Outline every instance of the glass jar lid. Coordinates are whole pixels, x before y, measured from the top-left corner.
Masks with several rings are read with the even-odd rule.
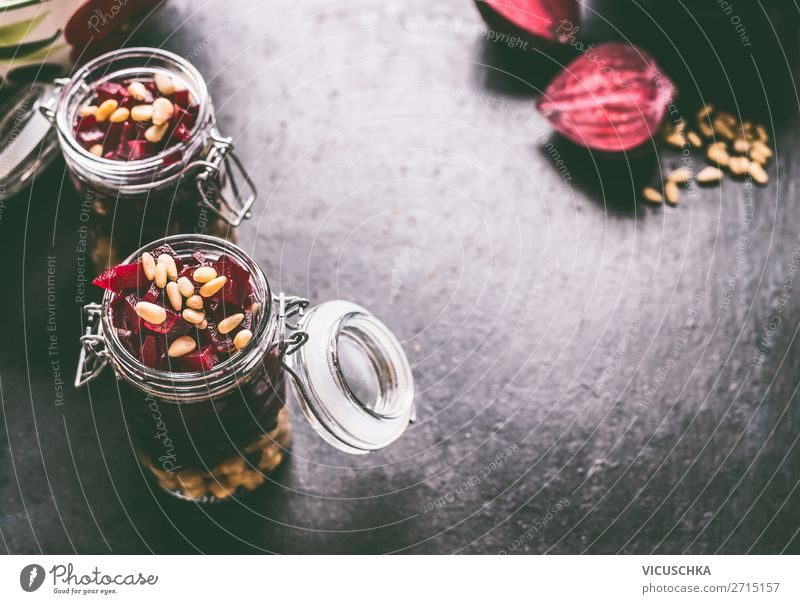
[[[360,306],[348,301],[335,300],[323,303],[308,310],[295,327],[308,336],[306,342],[285,357],[285,365],[291,374],[293,387],[305,415],[318,434],[333,446],[351,453],[364,453],[385,447],[401,436],[414,416],[414,385],[410,365],[400,343],[390,330],[372,314]]]
[[[2,108],[0,118],[0,183],[4,196],[10,197],[24,189],[38,170],[47,167],[59,152],[57,138],[51,123],[41,111],[50,109],[55,102],[56,93],[54,85],[44,84],[34,84],[19,90]]]

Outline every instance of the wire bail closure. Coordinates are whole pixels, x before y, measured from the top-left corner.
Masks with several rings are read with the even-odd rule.
[[[97,303],[91,303],[83,306],[83,311],[87,318],[87,324],[84,335],[80,337],[81,347],[74,384],[75,388],[80,388],[99,376],[110,360],[109,354],[105,347],[105,337],[102,331],[101,311],[102,307]]]
[[[233,151],[232,138],[220,136],[222,135],[213,127],[204,155],[204,159],[190,163],[185,170],[186,172],[197,169],[196,184],[202,204],[232,227],[238,227],[244,219],[252,217],[250,210],[257,197],[257,188],[240,160]],[[233,167],[237,170],[250,191],[244,198],[237,181],[234,176]],[[219,183],[219,178],[223,164],[228,182]],[[233,196],[230,200],[225,194],[226,187]],[[214,202],[220,200],[222,207],[227,209],[227,213]]]

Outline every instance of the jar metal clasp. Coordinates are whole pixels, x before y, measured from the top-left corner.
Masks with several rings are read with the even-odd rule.
[[[87,324],[84,335],[80,337],[81,347],[74,384],[75,388],[80,388],[96,378],[103,370],[110,360],[109,354],[105,347],[105,337],[102,332],[101,305],[97,303],[91,303],[83,306],[83,311],[87,318]]]
[[[198,171],[195,181],[203,206],[235,228],[245,219],[251,216],[251,208],[257,197],[257,191],[254,183],[240,160],[233,151],[233,143],[231,138],[221,136],[217,129],[212,129],[203,159],[189,163],[184,172]],[[248,190],[243,192],[238,181],[234,176],[233,167],[237,170]],[[223,165],[226,169],[224,173],[229,182],[219,182]],[[226,188],[231,195],[226,195]]]
[[[275,346],[277,346],[281,365],[294,376],[294,372],[286,363],[286,357],[295,353],[308,341],[308,334],[297,326],[294,322],[287,321],[295,316],[302,317],[310,303],[308,299],[295,296],[287,296],[281,291],[277,296],[273,296],[273,300],[277,307],[278,330],[279,338]]]

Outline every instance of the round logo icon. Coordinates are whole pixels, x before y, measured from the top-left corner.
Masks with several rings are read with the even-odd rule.
[[[30,564],[23,568],[20,574],[20,584],[23,590],[27,592],[33,592],[40,588],[44,581],[45,577],[45,570],[41,565],[35,564]]]

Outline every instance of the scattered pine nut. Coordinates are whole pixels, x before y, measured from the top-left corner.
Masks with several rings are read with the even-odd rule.
[[[655,189],[651,187],[645,187],[642,192],[644,199],[650,202],[659,204],[663,203],[663,199],[661,194]]]
[[[760,124],[756,124],[755,128],[758,138],[761,142],[766,143],[770,140],[767,132],[764,126]]]
[[[171,255],[167,254],[161,254],[157,259],[157,264],[164,264],[166,268],[168,278],[172,280],[176,280],[178,275],[177,267],[174,259]]]
[[[692,146],[698,148],[702,146],[702,140],[698,134],[691,130],[686,134],[687,139]]]
[[[731,157],[729,162],[728,167],[733,174],[739,176],[743,175],[747,173],[749,169],[750,162],[747,157],[741,156]]]
[[[690,180],[692,176],[692,171],[685,167],[679,167],[668,174],[667,180],[676,184],[684,184]]]
[[[183,276],[177,280],[177,284],[179,291],[181,295],[188,298],[193,295],[195,290],[194,286],[190,280],[187,277]]]
[[[208,321],[204,318],[199,324],[196,324],[196,328],[200,330],[204,330],[206,329],[208,325]]]
[[[123,107],[119,107],[109,116],[109,121],[113,123],[119,123],[124,122],[130,117],[130,112],[127,108]]]
[[[169,282],[166,286],[166,291],[167,297],[170,303],[175,310],[179,312],[182,310],[183,298],[178,288],[177,283],[173,282]]]
[[[768,184],[768,176],[766,172],[763,167],[759,164],[755,162],[751,162],[749,168],[750,175],[752,176],[753,180],[759,184],[764,185]]]
[[[243,349],[250,341],[252,337],[252,331],[244,329],[235,335],[233,342],[235,347],[239,350]]]
[[[89,115],[96,115],[98,107],[93,105],[90,105],[82,107],[78,110],[78,115],[81,117],[85,117]]]
[[[674,206],[678,204],[680,199],[680,193],[678,187],[676,183],[671,181],[667,181],[664,186],[664,195],[666,200],[669,204]]]
[[[774,155],[771,149],[761,141],[755,141],[752,145],[752,151],[759,155],[768,158],[770,158]]]
[[[679,148],[684,147],[686,139],[682,133],[676,131],[669,134],[665,137],[665,142],[674,147]]]
[[[706,122],[701,122],[697,125],[700,132],[706,139],[710,139],[714,137],[714,132],[710,124]]]
[[[103,148],[102,144],[97,144],[93,145],[89,150],[89,152],[93,155],[100,157],[102,157],[103,153]]]
[[[175,91],[175,86],[173,81],[171,77],[165,74],[159,73],[154,74],[154,81],[158,90],[162,94],[167,96],[171,96]]]
[[[204,303],[203,298],[199,295],[193,294],[187,298],[186,303],[187,307],[197,310],[202,310]],[[192,289],[194,290],[194,286]]]
[[[724,143],[718,142],[709,146],[707,150],[707,156],[708,160],[722,166],[727,166],[730,158],[729,154],[728,154]]]
[[[731,140],[735,138],[735,134],[728,123],[719,116],[713,121],[713,128],[715,133],[726,139]]]
[[[166,318],[166,310],[158,305],[145,301],[141,301],[136,304],[135,308],[136,314],[146,321],[155,325],[160,325]]]
[[[166,265],[162,263],[158,263],[156,266],[155,275],[155,281],[156,285],[160,288],[164,288],[167,282],[167,270]]]
[[[153,113],[153,105],[135,105],[130,111],[130,115],[133,120],[140,122],[150,121],[152,117]]]
[[[198,324],[202,322],[205,318],[205,313],[201,311],[190,308],[185,308],[182,313],[182,317],[188,322],[194,324]]]
[[[147,90],[143,83],[137,81],[132,83],[128,87],[128,93],[135,99],[141,101],[145,100],[147,96]]]
[[[217,272],[213,267],[203,266],[195,270],[193,274],[194,280],[199,283],[206,283],[217,277]]]
[[[168,356],[174,358],[183,356],[193,351],[196,347],[196,341],[190,336],[185,335],[179,337],[172,342],[168,349]]]
[[[225,318],[218,323],[217,328],[220,334],[226,334],[230,332],[234,329],[241,323],[244,318],[244,314],[240,313],[236,313]]]
[[[119,105],[117,101],[113,99],[108,99],[101,104],[98,108],[95,114],[95,119],[99,122],[104,122],[115,112]]]
[[[157,143],[161,141],[166,133],[169,123],[165,123],[160,125],[153,125],[148,128],[145,132],[145,139],[149,142],[153,143]]]
[[[142,254],[141,259],[142,265],[146,278],[151,281],[155,279],[156,263],[153,257],[148,251]]]
[[[213,295],[223,288],[228,279],[224,276],[220,276],[215,278],[201,286],[199,294],[204,297],[209,297]]]
[[[704,184],[709,184],[717,182],[722,179],[723,175],[722,171],[715,167],[709,166],[702,170],[697,174],[696,179],[699,183]]]
[[[714,110],[713,105],[709,104],[705,104],[703,108],[700,109],[696,115],[696,120],[701,121],[708,117]]]
[[[165,124],[172,116],[174,112],[174,107],[171,101],[163,97],[160,97],[154,101],[153,106],[152,121],[153,125],[158,126]]]
[[[747,140],[744,138],[738,138],[734,141],[733,148],[737,153],[744,154],[748,153],[749,147]]]

